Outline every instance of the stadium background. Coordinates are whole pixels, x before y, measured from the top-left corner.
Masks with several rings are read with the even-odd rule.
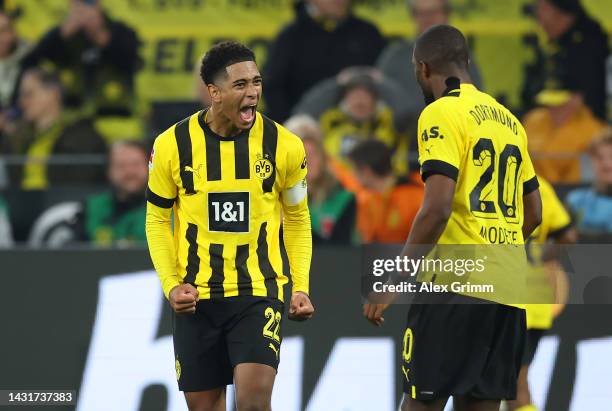
[[[234,39],[243,41],[255,50],[260,67],[265,64],[267,47],[282,26],[291,20],[294,14],[291,0],[104,0],[104,7],[110,14],[125,21],[136,29],[144,43],[141,53],[146,65],[138,75],[138,93],[144,103],[159,100],[180,100],[193,98],[193,68],[196,61],[209,46],[222,39]],[[517,106],[522,78],[522,67],[534,57],[525,40],[528,36],[539,36],[534,19],[525,14],[527,0],[490,1],[486,0],[453,0],[451,22],[459,26],[468,35],[477,60],[481,62],[483,79],[489,93],[495,96],[505,97],[511,106]],[[386,37],[413,37],[414,27],[404,0],[356,0],[355,13],[375,23]],[[66,0],[43,0],[37,1],[13,0],[14,5],[23,9],[23,18],[18,21],[18,30],[26,38],[35,39],[60,20],[66,11]],[[612,31],[612,3],[598,0],[586,0],[582,3],[604,26],[608,32]],[[505,50],[501,56],[498,50]]]
[[[175,387],[171,351],[169,310],[164,304],[146,250],[112,251],[87,250],[49,251],[16,250],[0,252],[5,292],[0,304],[4,337],[0,342],[0,387],[18,389],[53,388],[78,390],[81,396],[77,410],[184,410],[184,405]],[[273,402],[276,410],[394,410],[399,400],[399,372],[396,368],[404,311],[400,306],[390,310],[384,329],[374,329],[360,317],[358,279],[337,274],[358,271],[357,249],[316,248],[313,264],[313,296],[319,312],[315,320],[304,325],[286,324],[282,367]],[[290,0],[104,0],[105,10],[135,27],[143,43],[140,53],[145,65],[137,76],[138,109],[135,133],[146,133],[145,123],[151,102],[193,99],[193,64],[207,47],[221,39],[239,39],[255,49],[261,65],[265,62],[267,45],[282,26],[293,18]],[[612,311],[609,306],[570,306],[555,326],[538,353],[532,381],[537,404],[547,411],[582,411],[612,407]],[[528,38],[541,35],[534,21],[524,12],[526,1],[456,0],[451,21],[466,31],[481,69],[487,91],[513,106],[518,105],[523,65],[534,57]],[[403,0],[356,1],[356,13],[374,22],[387,37],[412,36],[414,30]],[[21,36],[34,40],[64,17],[66,0],[12,0],[13,5],[22,10],[17,28]],[[610,33],[612,29],[612,3],[598,0],[583,0],[586,7]]]

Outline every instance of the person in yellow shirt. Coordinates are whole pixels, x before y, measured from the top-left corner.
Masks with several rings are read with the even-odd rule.
[[[309,270],[312,246],[306,183],[307,166],[301,139],[257,111],[262,92],[262,80],[252,50],[237,42],[223,42],[212,47],[202,59],[201,76],[211,96],[211,107],[193,114],[174,125],[157,137],[151,154],[147,199],[146,230],[150,253],[164,293],[175,313],[173,329],[176,371],[179,389],[184,391],[189,410],[225,410],[225,386],[234,382],[238,410],[269,410],[273,386],[279,361],[284,290],[290,272],[293,283],[288,318],[302,321],[310,318],[314,311],[309,295]],[[280,251],[285,245],[290,267],[283,265]],[[278,238],[282,222],[284,242]],[[173,210],[174,238],[170,227]]]
[[[395,173],[399,175],[407,173],[408,169],[408,137],[404,134],[397,131],[393,111],[379,96],[374,80],[368,74],[357,74],[344,85],[342,90],[339,104],[325,111],[320,118],[321,128],[324,136],[323,141],[325,149],[330,157],[346,166],[350,166],[349,152],[359,143],[368,140],[375,140],[383,142],[393,152],[392,162]]]
[[[572,224],[571,217],[556,194],[553,187],[539,175],[540,190],[542,201],[542,223],[532,234],[528,240],[529,258],[531,269],[527,278],[528,284],[529,299],[532,304],[527,304],[526,308],[527,316],[527,339],[518,380],[517,400],[507,402],[510,411],[538,411],[532,403],[528,382],[528,369],[535,355],[540,340],[547,330],[551,328],[554,319],[560,312],[567,297],[567,283],[566,276],[556,257],[556,247],[552,244],[569,244],[577,242],[577,234]]]
[[[436,25],[421,34],[416,41],[413,58],[417,80],[421,86],[427,105],[419,117],[419,161],[425,186],[423,203],[415,219],[400,258],[420,260],[436,245],[477,245],[479,251],[504,249],[501,244],[522,245],[541,221],[541,205],[537,178],[527,150],[527,136],[520,122],[503,106],[490,96],[476,89],[469,75],[469,52],[466,40],[460,31],[449,25]],[[525,310],[498,301],[496,294],[489,296],[490,303],[464,294],[448,292],[439,297],[426,295],[421,304],[411,304],[407,317],[400,366],[403,372],[403,397],[401,411],[442,411],[451,395],[457,411],[498,411],[502,400],[515,398],[526,329]],[[384,300],[374,300],[364,305],[364,316],[375,325],[382,325],[384,312],[396,295],[383,295]],[[516,270],[523,268],[522,261],[508,260],[503,269],[503,277],[520,279]],[[523,247],[510,247],[521,251],[512,256],[526,258]],[[438,277],[434,276],[427,282],[438,285]],[[428,298],[438,301],[445,299],[445,304],[433,304]],[[469,281],[477,277],[472,270]]]

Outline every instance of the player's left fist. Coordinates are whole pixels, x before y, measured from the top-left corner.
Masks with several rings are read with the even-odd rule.
[[[295,321],[304,321],[311,318],[313,315],[315,310],[313,305],[310,300],[309,296],[303,292],[299,291],[292,294],[291,299],[288,315],[288,319]]]

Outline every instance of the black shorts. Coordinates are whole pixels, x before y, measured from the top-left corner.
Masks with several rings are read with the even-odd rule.
[[[455,395],[467,395],[475,398],[495,400],[516,398],[516,385],[525,343],[526,322],[525,311],[517,308],[493,303],[484,303],[480,300],[455,294],[452,301],[473,302],[472,304],[416,304],[411,306],[408,313],[406,329],[404,335],[401,365],[404,392],[412,398],[421,401],[445,398]]]
[[[541,329],[527,329],[526,343],[524,353],[522,359],[522,365],[530,365],[534,357],[538,347],[539,343],[545,332],[545,330]]]
[[[281,339],[281,320],[283,312],[283,303],[277,299],[262,297],[241,296],[215,300],[199,300],[195,314],[175,314],[173,324],[173,337],[175,356],[175,364],[179,390],[188,392],[208,390],[232,384],[234,367],[241,363],[255,363],[268,365],[278,369]]]

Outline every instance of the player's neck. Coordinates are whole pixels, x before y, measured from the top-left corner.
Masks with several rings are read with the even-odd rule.
[[[235,126],[232,121],[221,113],[219,109],[215,110],[212,106],[207,112],[205,117],[205,121],[213,132],[218,135],[222,137],[232,137],[238,135],[242,130]]]
[[[436,78],[432,85],[434,95],[435,99],[442,97],[449,87],[447,83],[447,79],[454,77],[458,79],[460,84],[472,84],[472,80],[467,72],[456,72],[451,74],[443,75],[436,75]]]

